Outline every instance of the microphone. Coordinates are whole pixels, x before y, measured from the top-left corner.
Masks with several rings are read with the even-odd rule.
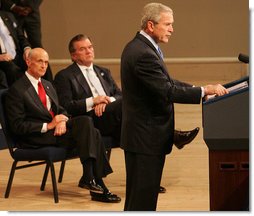
[[[249,56],[248,56],[244,54],[242,54],[240,53],[238,57],[238,60],[244,63],[248,64],[249,62]]]

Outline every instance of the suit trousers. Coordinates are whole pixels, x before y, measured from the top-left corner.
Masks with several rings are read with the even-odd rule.
[[[54,145],[59,147],[64,148],[69,152],[77,151],[81,161],[85,166],[85,160],[93,158],[95,162],[94,173],[95,177],[100,178],[105,177],[109,174],[113,172],[106,155],[106,150],[101,138],[100,132],[94,126],[93,121],[90,117],[86,116],[81,116],[70,119],[67,123],[67,131],[64,135],[58,136],[54,136],[54,130],[50,130],[45,134],[41,134],[41,137],[37,136],[37,139],[33,138],[33,142],[27,140],[19,144],[21,148],[40,148],[46,146]]]
[[[28,40],[32,47],[32,48],[41,47],[42,47],[42,41],[41,26],[41,22],[40,13],[39,9],[35,11],[34,11],[27,16],[25,17],[20,17],[16,16],[16,17],[19,22],[19,23],[26,33]]]
[[[99,129],[100,131],[102,136],[109,136],[113,137],[114,141],[114,146],[111,147],[119,147],[120,145],[121,130],[122,112],[122,99],[117,99],[117,100],[107,105],[105,111],[101,117],[97,117],[94,112],[93,110],[92,113],[92,117],[94,121],[95,127]]]
[[[165,155],[152,155],[142,154],[125,151],[126,176],[126,197],[124,209],[126,211],[154,211],[156,210],[158,195],[161,179],[163,169],[165,160]]]
[[[109,174],[113,172],[106,155],[106,151],[104,143],[102,141],[101,136],[99,130],[94,127],[93,120],[86,116],[78,116],[80,117],[75,117],[68,122],[68,128],[69,132],[65,135],[69,138],[64,137],[63,141],[60,136],[57,141],[59,144],[68,142],[66,146],[70,145],[70,143],[74,143],[78,150],[81,162],[91,158],[95,159],[95,165],[94,169],[96,173],[94,173],[97,178],[105,177]]]
[[[7,80],[6,77],[5,72],[0,69],[0,89],[3,89],[8,88]]]

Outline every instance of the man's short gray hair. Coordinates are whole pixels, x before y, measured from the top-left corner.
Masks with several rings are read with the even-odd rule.
[[[146,29],[148,20],[149,21],[153,21],[154,23],[158,23],[160,19],[160,16],[162,12],[167,12],[173,14],[173,13],[172,9],[167,6],[160,3],[148,3],[148,4],[144,6],[143,11],[141,22],[141,29]]]

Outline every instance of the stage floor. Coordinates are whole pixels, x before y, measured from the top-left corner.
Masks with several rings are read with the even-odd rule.
[[[0,151],[0,210],[5,211],[123,211],[125,196],[125,168],[123,151],[119,148],[112,150],[111,159],[110,161],[114,172],[105,179],[105,183],[112,192],[120,196],[123,200],[119,203],[113,204],[92,201],[88,190],[77,187],[78,182],[82,172],[79,159],[72,160],[67,162],[62,184],[58,184],[59,198],[59,204],[54,204],[50,176],[48,180],[45,191],[40,191],[40,185],[44,169],[44,166],[30,168],[16,171],[11,192],[9,198],[5,200],[4,195],[11,166],[12,161],[7,150]],[[176,114],[176,129],[190,130],[198,126],[202,129],[192,143],[186,146],[181,151],[174,147],[171,154],[167,156],[161,185],[167,188],[166,194],[160,194],[157,207],[157,211],[209,211],[209,180],[208,157],[208,149],[203,140],[201,105],[182,105],[176,104],[175,108]],[[56,163],[56,173],[59,173],[60,163]]]

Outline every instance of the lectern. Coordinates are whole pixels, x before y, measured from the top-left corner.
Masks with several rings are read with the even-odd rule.
[[[249,77],[245,77],[243,78],[224,85],[230,92],[229,94],[218,97],[212,97],[202,103],[203,125],[203,133],[204,140],[209,150],[209,181],[210,203],[210,211],[233,211],[248,210],[249,204]]]

